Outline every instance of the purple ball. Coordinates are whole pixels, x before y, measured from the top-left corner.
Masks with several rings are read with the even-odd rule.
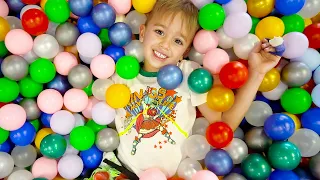
[[[54,89],[58,91],[63,95],[65,94],[65,92],[72,88],[72,87],[69,82],[67,77],[65,76],[61,76],[63,75],[56,74],[55,78],[47,84],[47,88],[50,89]]]
[[[111,26],[108,33],[110,41],[115,45],[121,47],[128,45],[132,40],[132,31],[130,27],[126,24],[122,22],[118,22],[120,23],[115,23],[115,24]]]
[[[226,175],[230,173],[233,167],[233,162],[231,158],[228,153],[224,150],[220,149],[213,149],[206,155],[205,160],[205,164],[208,170],[212,171],[214,173],[218,176],[222,176]]]
[[[96,5],[93,9],[91,13],[92,18],[96,25],[97,25],[101,28],[110,28],[114,23],[116,19],[116,15],[115,11],[112,6],[111,6],[106,3],[101,3],[97,5]]]

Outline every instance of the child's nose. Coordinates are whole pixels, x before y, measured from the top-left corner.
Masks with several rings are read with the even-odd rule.
[[[164,38],[160,43],[160,47],[164,49],[169,49],[169,47],[170,43],[168,38]]]

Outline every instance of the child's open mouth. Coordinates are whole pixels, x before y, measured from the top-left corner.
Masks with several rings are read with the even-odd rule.
[[[167,56],[155,50],[153,50],[153,53],[156,58],[162,61],[164,61],[167,57]]]

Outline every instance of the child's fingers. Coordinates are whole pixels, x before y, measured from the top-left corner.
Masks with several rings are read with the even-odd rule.
[[[271,46],[269,43],[263,43],[262,45],[262,49],[263,49],[267,48]]]
[[[262,42],[263,43],[268,43],[268,40],[267,39],[263,39]]]
[[[276,51],[275,48],[270,46],[271,47],[264,48],[264,51],[267,52],[275,52]]]

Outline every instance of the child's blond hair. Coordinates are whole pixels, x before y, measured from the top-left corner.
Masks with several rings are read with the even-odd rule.
[[[188,33],[194,32],[192,33],[194,33],[199,29],[198,20],[198,10],[196,6],[189,0],[157,0],[157,1],[154,6],[152,11],[147,15],[147,20],[145,24],[147,25],[151,18],[159,18],[170,17],[172,22],[174,17],[180,13],[181,13],[181,16],[183,24],[184,25],[186,26]]]

